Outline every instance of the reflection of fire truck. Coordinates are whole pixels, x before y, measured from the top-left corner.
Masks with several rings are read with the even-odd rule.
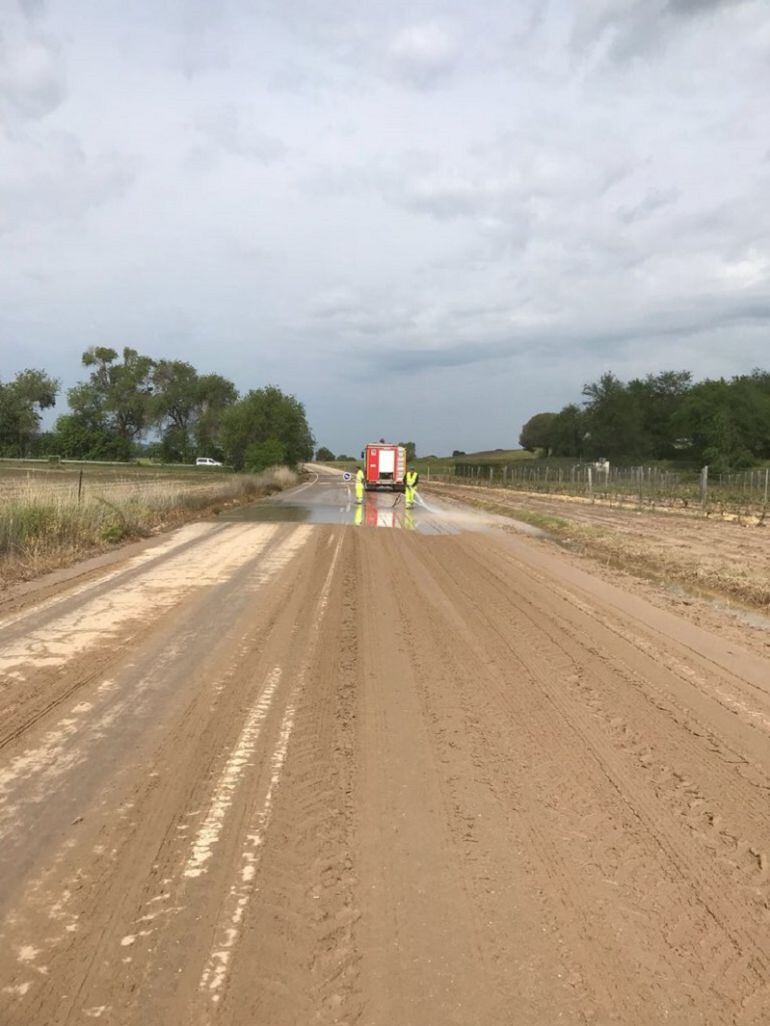
[[[381,442],[367,445],[365,452],[365,486],[367,490],[382,489],[387,489],[398,491],[404,491],[404,479],[406,471],[406,449],[402,446]]]

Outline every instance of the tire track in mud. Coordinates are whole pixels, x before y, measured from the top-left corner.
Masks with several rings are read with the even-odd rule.
[[[516,589],[498,579],[494,589],[489,586],[499,570],[484,569],[479,584],[483,587],[484,609],[472,618],[477,630],[468,631],[467,644],[483,666],[485,655],[474,639],[484,634],[480,621],[486,620],[510,655],[492,659],[493,666],[503,666],[513,658],[525,670],[531,685],[544,701],[539,722],[547,741],[548,761],[558,765],[557,737],[547,724],[561,719],[578,738],[563,747],[562,758],[595,778],[597,766],[606,778],[605,788],[596,787],[597,795],[609,785],[608,799],[626,804],[632,818],[630,822],[620,807],[612,816],[625,822],[621,833],[634,835],[643,826],[642,864],[655,865],[655,846],[659,845],[666,858],[660,868],[670,874],[675,893],[684,886],[692,892],[685,905],[701,904],[706,916],[679,930],[682,938],[707,936],[712,917],[719,926],[708,971],[713,976],[712,987],[736,988],[746,999],[767,979],[766,946],[744,922],[746,917],[767,934],[765,879],[761,871],[750,881],[751,901],[736,900],[734,867],[717,864],[703,848],[693,847],[691,836],[679,829],[688,809],[692,782],[682,775],[685,786],[676,789],[667,809],[661,800],[660,781],[653,782],[638,763],[630,769],[612,750],[628,755],[628,725],[622,716],[604,714],[601,735],[595,732],[595,709],[582,693],[575,694],[575,684],[582,679],[575,661],[583,663],[582,676],[587,677],[603,667],[597,687],[605,702],[617,702],[620,693],[638,697],[638,680],[630,689],[621,664],[602,662],[590,645],[575,643],[570,654],[552,637],[563,625],[552,615],[538,617],[538,595],[528,586],[526,602],[516,598]],[[721,770],[709,747],[696,749],[701,769],[709,774],[735,802],[741,790],[753,799],[752,786]],[[451,576],[455,585],[467,589],[479,575],[479,568],[464,573],[455,549],[452,571],[433,565],[430,569]],[[618,834],[610,818],[596,823],[597,804],[582,798],[583,816],[592,817],[596,835],[606,840]],[[512,699],[514,681],[507,686],[503,681],[498,698],[517,719],[523,715],[529,723],[536,723],[534,707],[523,710]],[[658,710],[655,725],[647,721],[645,732],[665,747],[670,710]],[[674,723],[669,734],[674,762],[677,743],[686,745],[689,735]],[[767,817],[756,803],[755,831],[759,838],[767,839]],[[572,795],[571,807],[579,807],[580,795],[567,779],[562,784],[563,793]],[[642,702],[635,712],[642,725],[649,715]],[[734,999],[734,994],[721,995],[726,1009]],[[472,592],[468,596],[475,611],[481,609]],[[556,800],[560,818],[565,816],[563,801]],[[577,879],[567,892],[581,893]],[[639,853],[626,861],[632,866],[640,862]],[[692,877],[692,867],[698,866],[697,888]],[[543,765],[532,751],[533,766]],[[661,923],[666,922],[665,908],[660,907]],[[644,889],[643,881],[637,888],[640,898]],[[552,862],[558,863],[558,852],[554,850]],[[586,761],[587,755],[595,760],[595,766]],[[698,959],[699,952],[693,948],[692,957]],[[676,948],[686,946],[681,938]]]
[[[21,914],[13,913],[6,941],[9,951],[23,946],[24,930],[33,922],[52,939],[45,979],[37,979],[19,963],[12,969],[13,986],[33,988],[24,1008],[31,1010],[29,1022],[35,1022],[35,991],[42,990],[47,1022],[65,1022],[66,999],[47,985],[54,982],[53,966],[70,975],[74,964],[81,964],[87,951],[104,953],[105,937],[148,912],[130,911],[129,903],[138,883],[149,884],[153,899],[161,860],[159,853],[150,864],[147,859],[186,838],[192,821],[189,802],[182,798],[220,758],[220,735],[239,722],[238,704],[243,700],[242,676],[251,665],[262,667],[266,652],[284,636],[284,616],[298,613],[301,590],[295,588],[304,568],[313,567],[314,553],[306,549],[278,545],[257,574],[263,582],[255,589],[248,584],[255,574],[250,563],[224,587],[223,598],[231,601],[218,604],[213,618],[205,601],[192,619],[188,635],[180,634],[176,643],[190,642],[181,659],[166,658],[161,637],[155,654],[145,654],[144,672],[167,691],[179,692],[180,716],[169,737],[167,724],[159,725],[157,749],[153,750],[152,732],[136,738],[149,772],[144,779],[136,757],[120,767],[121,773],[115,780],[86,777],[96,796],[90,807],[84,797],[85,822],[102,823],[96,835],[84,826],[63,833],[50,871],[43,870],[26,885]],[[303,551],[302,560],[289,563],[287,573],[270,584],[283,552]],[[128,693],[135,689],[138,665],[125,668]],[[284,540],[308,530],[291,528]],[[112,906],[112,914],[105,920],[102,912]],[[258,615],[254,612],[255,596],[259,598]],[[47,1005],[49,998],[56,1003],[55,1011]],[[20,937],[18,943],[10,939],[10,933]],[[82,986],[90,973],[86,966]]]
[[[6,895],[9,911],[0,946],[0,1019],[16,1026],[73,1026],[97,1018],[115,1025],[427,1026],[675,1023],[679,1026],[764,1026],[770,1017],[769,756],[762,719],[764,691],[740,666],[728,667],[718,640],[701,651],[595,582],[594,589],[557,560],[491,535],[420,536],[406,532],[308,526],[307,539],[284,564],[277,557],[294,529],[282,527],[259,553],[236,552],[218,583],[181,589],[171,611],[151,610],[149,628],[124,650],[116,633],[109,677],[125,700],[150,677],[165,700],[151,707],[157,721],[132,734],[130,711],[120,708],[124,747],[115,746],[113,767],[92,747],[48,799],[53,804],[82,796],[81,814],[29,831],[34,860]],[[9,754],[42,745],[53,723],[78,723],[48,763],[75,757],[98,721],[97,679],[69,698],[3,751],[0,772],[8,770]],[[255,568],[276,557],[276,571],[251,589]]]
[[[227,544],[226,554],[230,560],[222,574],[209,568],[220,552],[207,545],[195,553],[200,565],[208,565],[198,580],[189,580],[196,573],[187,562],[190,545],[202,543],[198,537],[192,543],[168,544],[163,554],[146,562],[142,553],[139,566],[124,572],[116,571],[110,585],[92,584],[85,587],[79,601],[86,605],[72,607],[68,595],[61,608],[54,602],[46,611],[44,624],[34,610],[15,618],[12,631],[4,632],[0,625],[0,668],[3,672],[0,700],[3,728],[0,738],[0,750],[29,732],[36,724],[81,689],[110,674],[111,668],[127,662],[140,637],[143,645],[194,615],[210,600],[205,586],[218,586],[225,602],[232,602],[238,591],[264,583],[274,571],[270,564],[277,552],[278,562],[288,537],[268,528],[253,539],[246,536],[245,554],[232,561],[232,542],[242,536],[224,537],[218,529],[209,540]],[[155,574],[175,563],[186,577],[174,580],[174,569],[167,586],[157,587]],[[107,597],[111,588],[119,589],[119,603],[124,615],[115,617],[114,602]],[[80,624],[89,623],[85,642]],[[98,630],[110,620],[110,629]]]
[[[351,565],[348,546],[341,550],[338,574],[334,583],[334,606],[324,613],[324,645],[319,649],[320,637],[311,638],[300,670],[293,732],[280,790],[272,811],[270,832],[260,858],[259,879],[232,966],[231,984],[217,1010],[216,1022],[269,1022],[294,1023],[355,1022],[357,964],[352,936],[356,920],[350,840],[353,735],[355,730],[354,683],[349,674],[355,665],[355,613],[350,604]]]
[[[466,870],[464,843],[458,843],[454,820],[442,786],[444,766],[431,741],[431,724],[421,701],[420,673],[422,668],[403,605],[414,588],[413,567],[407,567],[399,550],[402,541],[391,534],[383,538],[364,535],[356,539],[361,551],[363,620],[359,786],[357,790],[357,871],[361,881],[362,915],[360,925],[361,976],[367,990],[363,1021],[369,1026],[403,1023],[458,1024],[508,1021],[510,1008],[503,1013],[494,967],[498,955],[486,941],[487,923],[475,900]],[[425,670],[435,679],[435,665]]]

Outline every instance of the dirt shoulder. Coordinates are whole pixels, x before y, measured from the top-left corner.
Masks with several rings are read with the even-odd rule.
[[[674,608],[692,621],[767,654],[770,643],[770,527],[667,512],[640,512],[562,496],[549,496],[495,488],[431,483],[427,491],[447,500],[453,500],[539,527],[559,544],[566,548],[575,562],[591,559],[594,573],[643,595],[661,608]]]
[[[120,559],[124,550],[129,553],[137,541],[150,539],[187,524],[215,516],[224,510],[251,504],[296,484],[307,476],[282,468],[273,468],[261,474],[227,478],[212,488],[189,487],[172,479],[156,481],[146,478],[126,489],[125,482],[102,482],[98,496],[81,505],[72,493],[61,498],[50,484],[34,482],[31,490],[16,497],[7,495],[5,503],[0,502],[0,605],[4,606],[10,595],[26,585],[34,588],[48,577],[90,560],[112,561],[116,552]]]

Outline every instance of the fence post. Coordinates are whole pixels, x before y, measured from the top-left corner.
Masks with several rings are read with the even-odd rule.
[[[701,506],[705,509],[707,503],[708,487],[708,464],[701,469],[700,489],[701,495]]]
[[[81,501],[82,488],[83,476],[83,468],[81,467],[79,473],[78,484],[77,501],[79,505]]]
[[[590,465],[587,470],[587,478],[588,492],[591,497],[593,497],[592,467],[591,469]]]
[[[765,471],[764,492],[764,506],[767,507],[768,501],[768,488],[770,477],[770,468],[766,467]]]
[[[489,479],[491,485],[493,482],[493,476],[494,470],[493,466],[489,466]]]

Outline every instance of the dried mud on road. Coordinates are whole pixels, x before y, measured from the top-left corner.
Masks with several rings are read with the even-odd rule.
[[[666,511],[640,511],[566,496],[544,495],[494,488],[433,483],[430,488],[431,494],[541,526],[553,539],[566,544],[573,553],[593,561],[594,572],[617,582],[627,575],[625,586],[643,594],[651,601],[666,608],[676,608],[687,618],[765,652],[770,651],[770,524]]]
[[[335,525],[236,523],[190,525],[122,563],[0,618],[0,1022],[5,1026],[61,1026],[99,1021],[126,1026],[179,1024],[429,1026],[675,1023],[682,1026],[760,1026],[770,1021],[770,661],[598,577],[554,549],[500,531],[436,535]]]

